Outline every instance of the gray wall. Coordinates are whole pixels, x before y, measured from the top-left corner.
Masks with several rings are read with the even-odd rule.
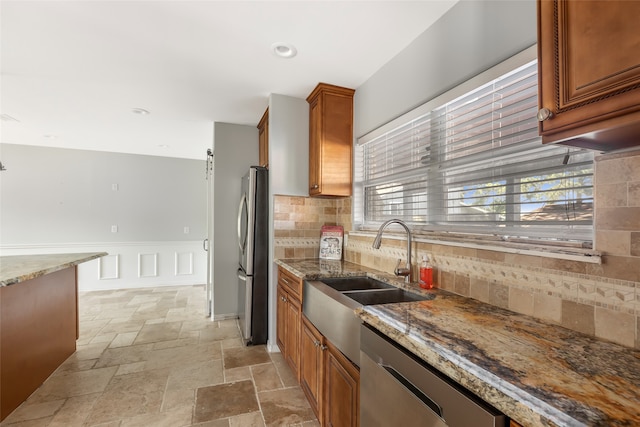
[[[305,99],[276,94],[271,94],[269,100],[269,211],[272,219],[275,218],[273,200],[275,195],[285,195],[308,196],[309,114],[309,106]],[[274,255],[275,235],[273,221],[270,221],[269,237],[270,241],[269,256],[269,334],[268,347],[270,351],[279,351],[276,342],[277,278],[277,269],[273,263]]]
[[[7,170],[0,173],[0,245],[15,245],[112,242],[169,241],[203,240],[206,235],[206,190],[204,152],[202,160],[195,160],[67,149],[0,144],[0,157]],[[118,233],[110,232],[113,225],[117,225]],[[184,227],[189,227],[189,234],[184,234]],[[117,191],[111,188],[117,184]]]
[[[208,237],[213,244],[213,272],[214,316],[221,318],[231,317],[238,314],[237,281],[237,272],[239,257],[237,230],[237,212],[241,194],[241,178],[248,172],[250,165],[258,165],[258,131],[256,126],[250,126],[215,122],[214,127],[214,169],[213,234]]]
[[[354,136],[359,137],[405,113],[526,48],[536,43],[536,0],[482,1],[463,0],[451,8],[445,15],[378,71],[355,91]]]

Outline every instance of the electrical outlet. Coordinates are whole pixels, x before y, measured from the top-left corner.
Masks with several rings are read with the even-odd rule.
[[[186,225],[183,229],[183,233],[185,234],[189,234],[190,230],[191,229],[187,226]]]
[[[119,187],[118,189],[118,185],[119,184],[116,183],[112,184],[111,189],[112,187],[112,191],[118,191]]]
[[[111,228],[111,232],[113,233],[117,233],[118,231],[118,226],[116,225],[112,225]]]

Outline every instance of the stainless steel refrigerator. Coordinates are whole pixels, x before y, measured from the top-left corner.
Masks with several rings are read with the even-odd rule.
[[[244,340],[247,345],[263,344],[267,343],[268,325],[268,216],[268,171],[265,167],[251,166],[248,172],[242,179],[242,190],[237,223],[239,254],[238,279],[238,300],[240,329]]]

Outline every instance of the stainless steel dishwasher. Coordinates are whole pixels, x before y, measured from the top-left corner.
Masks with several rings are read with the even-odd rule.
[[[506,427],[508,420],[506,416],[429,366],[406,350],[372,328],[366,325],[361,325],[360,388],[360,406],[361,426],[366,427],[386,427],[390,426],[417,427]]]

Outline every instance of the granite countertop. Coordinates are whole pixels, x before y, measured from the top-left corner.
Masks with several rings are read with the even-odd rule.
[[[75,253],[53,254],[2,256],[0,258],[0,287],[11,285],[22,282],[70,267],[107,255],[107,252],[97,252],[95,253]]]
[[[640,426],[640,351],[601,340],[555,325],[441,290],[421,291],[415,284],[412,290],[436,294],[434,300],[415,302],[366,306],[357,311],[361,319],[377,329],[446,375],[524,426]],[[387,275],[349,263],[343,263],[327,273],[319,260],[281,260],[277,262],[300,277],[311,278],[340,275],[340,269],[348,276],[370,272],[373,277]],[[394,281],[402,287],[407,287],[403,282]]]

